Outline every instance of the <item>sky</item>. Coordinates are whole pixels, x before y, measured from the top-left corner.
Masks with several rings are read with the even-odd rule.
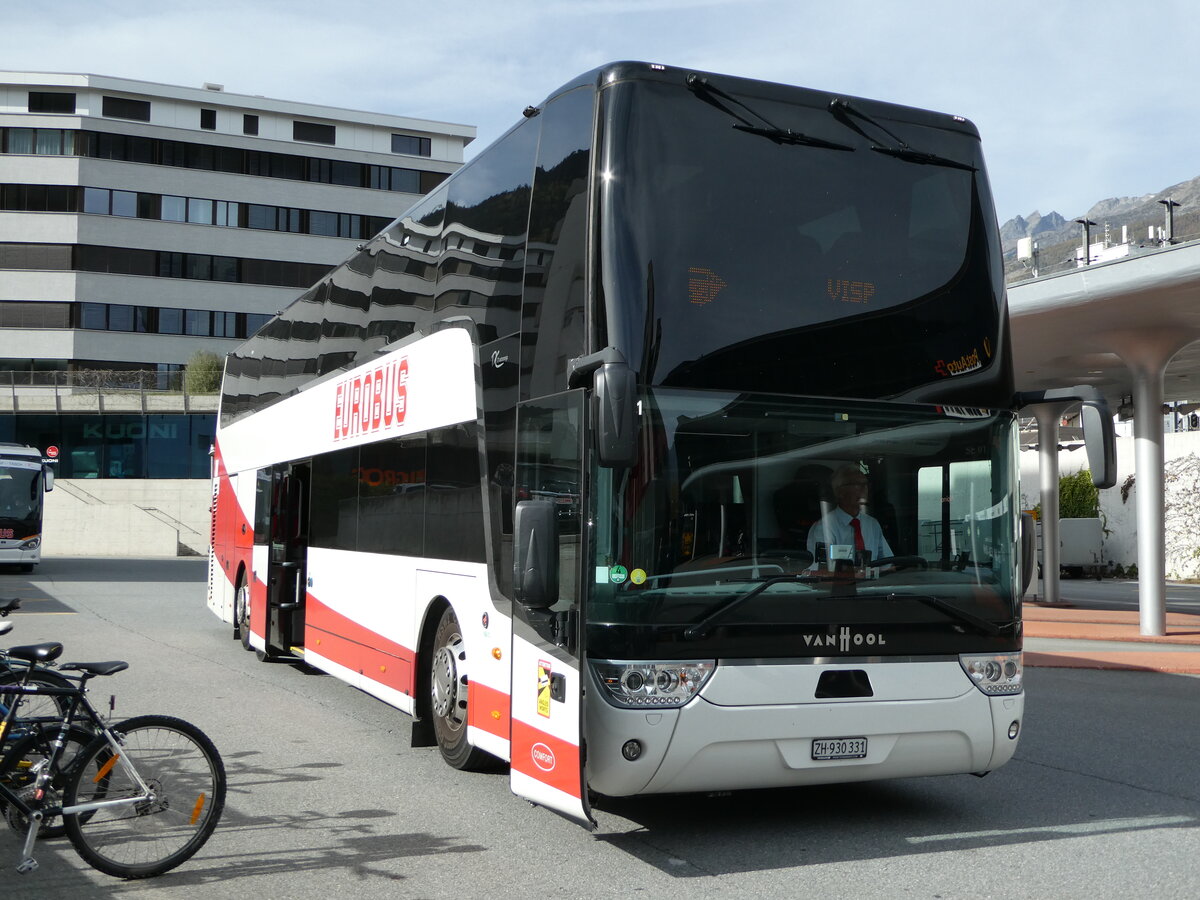
[[[609,60],[637,60],[793,84],[964,115],[980,128],[999,221],[1040,210],[1075,218],[1101,198],[1148,195],[1200,174],[1200,7],[1192,0],[1056,2],[1052,0],[606,0],[374,0],[205,0],[7,0],[0,22],[0,69],[99,74],[196,87],[214,81],[232,92],[472,125],[479,130],[468,157],[491,142],[560,84]]]

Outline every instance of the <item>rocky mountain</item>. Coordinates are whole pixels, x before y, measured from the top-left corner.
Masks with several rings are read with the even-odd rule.
[[[1099,201],[1085,212],[1067,218],[1055,211],[1044,216],[1036,211],[1026,216],[1018,216],[1004,223],[1000,229],[1006,269],[1016,275],[1021,265],[1016,261],[1016,242],[1023,237],[1035,237],[1045,264],[1054,265],[1060,259],[1073,258],[1074,248],[1081,243],[1081,227],[1074,219],[1086,218],[1096,223],[1091,232],[1093,242],[1101,240],[1107,231],[1113,244],[1120,242],[1122,226],[1127,226],[1131,242],[1148,242],[1148,227],[1162,227],[1165,223],[1165,210],[1160,200],[1172,199],[1180,206],[1175,209],[1174,232],[1176,239],[1200,237],[1200,175],[1190,180],[1170,186],[1156,193],[1137,197],[1116,197]]]

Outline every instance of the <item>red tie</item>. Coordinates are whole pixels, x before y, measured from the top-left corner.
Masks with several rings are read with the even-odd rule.
[[[855,517],[850,518],[850,524],[854,533],[854,546],[855,550],[865,550],[865,544],[863,538],[860,521]]]

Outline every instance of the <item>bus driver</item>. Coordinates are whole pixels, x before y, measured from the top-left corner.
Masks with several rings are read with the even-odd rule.
[[[893,553],[883,534],[878,521],[865,512],[869,486],[866,476],[857,465],[849,464],[841,467],[834,473],[831,484],[837,506],[827,512],[810,529],[807,540],[807,550],[815,556],[816,544],[852,546],[856,551],[869,551],[871,561],[891,557]]]

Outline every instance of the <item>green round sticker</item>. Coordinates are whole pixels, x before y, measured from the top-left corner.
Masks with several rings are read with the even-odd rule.
[[[628,574],[627,569],[623,566],[617,565],[610,568],[610,581],[614,584],[622,584],[627,580]]]

